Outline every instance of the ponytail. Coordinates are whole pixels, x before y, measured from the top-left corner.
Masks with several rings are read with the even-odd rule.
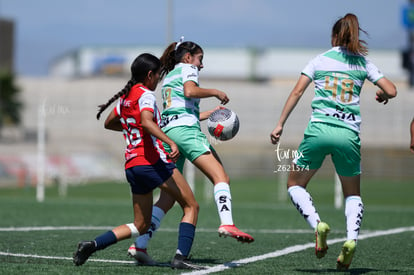
[[[368,53],[367,43],[363,40],[358,39],[360,30],[366,34],[368,33],[360,28],[357,16],[353,14],[349,13],[343,17],[338,20],[334,25],[332,29],[332,42],[333,46],[341,46],[346,48],[351,53],[363,55],[367,55]]]
[[[129,80],[128,82],[122,90],[120,91],[107,101],[107,102],[108,103],[102,104],[98,106],[99,110],[96,117],[97,119],[98,120],[99,120],[102,113],[105,110],[115,101],[119,98],[124,95],[128,95],[128,94],[131,89],[135,84],[135,81],[133,80]]]
[[[177,42],[173,42],[164,50],[163,54],[160,59],[162,65],[161,69],[160,78],[162,78],[166,75],[171,71],[173,70],[175,66],[178,62],[176,62],[175,55]]]
[[[160,59],[162,65],[161,72],[161,78],[168,74],[168,73],[174,69],[175,65],[181,62],[185,54],[188,52],[192,55],[196,54],[203,51],[201,47],[197,44],[193,42],[189,41],[181,42],[173,42],[165,49],[163,54]]]

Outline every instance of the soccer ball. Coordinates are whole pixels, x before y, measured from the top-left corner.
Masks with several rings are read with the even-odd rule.
[[[219,109],[214,111],[209,117],[207,123],[207,127],[210,135],[219,140],[223,141],[232,139],[239,131],[239,120],[237,114],[233,111],[229,109],[225,108],[223,109]]]

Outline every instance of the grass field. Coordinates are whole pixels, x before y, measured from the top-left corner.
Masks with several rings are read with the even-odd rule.
[[[178,274],[187,272],[173,270],[168,267],[156,267],[136,266],[126,253],[131,241],[123,241],[93,255],[87,263],[79,267],[73,265],[72,256],[78,241],[91,239],[112,227],[132,221],[132,210],[128,186],[123,183],[102,183],[69,187],[66,198],[59,197],[57,187],[46,188],[46,200],[42,203],[35,202],[35,188],[11,189],[0,189],[0,274],[125,274],[129,273],[152,274]],[[219,238],[217,233],[218,219],[214,203],[196,191],[196,195],[201,207],[197,232],[192,251],[193,262],[211,267],[205,271],[193,274],[206,274],[216,272],[223,274],[336,274],[335,266],[337,257],[345,236],[345,230],[343,209],[334,209],[333,204],[333,184],[331,180],[315,179],[309,187],[321,217],[331,225],[328,255],[322,259],[316,259],[313,248],[314,234],[289,201],[277,201],[277,183],[273,180],[244,180],[232,181],[233,211],[236,225],[256,238],[253,244],[241,244],[230,238]],[[414,274],[414,201],[412,197],[414,187],[411,180],[395,182],[380,180],[364,180],[362,189],[365,206],[365,212],[360,239],[353,263],[347,274]],[[163,221],[161,229],[152,241],[148,250],[155,260],[167,264],[175,253],[177,239],[177,226],[181,215],[179,207],[174,207]],[[203,190],[202,183],[196,183],[196,190]]]

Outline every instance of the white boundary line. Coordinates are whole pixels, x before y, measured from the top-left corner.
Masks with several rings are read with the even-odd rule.
[[[278,257],[308,249],[314,247],[314,242],[300,245],[296,245],[272,252],[257,256],[242,259],[207,268],[205,270],[182,273],[183,274],[199,275],[204,274],[208,274],[218,272],[245,264]],[[44,231],[49,230],[98,230],[112,228],[107,226],[95,226],[97,227],[90,226],[86,227],[76,226],[64,226],[60,227],[46,226],[44,227],[16,227],[0,228],[0,232],[21,231],[36,231],[40,230]],[[402,233],[412,231],[414,231],[414,226],[409,227],[404,227],[378,231],[374,231],[360,235],[359,240],[382,236]],[[72,258],[67,257],[32,255],[16,253],[2,252],[0,250],[0,256],[22,257],[29,258],[51,259],[64,260],[72,260]],[[135,264],[135,261],[110,260],[104,259],[88,259],[88,261],[99,262],[119,263],[124,264]],[[345,241],[345,238],[336,238],[338,239],[327,240],[329,245]],[[292,233],[292,231],[286,230],[266,230],[266,232],[282,233],[287,232]],[[308,230],[296,230],[298,234],[313,232]],[[168,229],[163,229],[166,231],[171,231]],[[206,232],[211,230],[202,230]]]
[[[2,252],[0,250],[0,256],[18,257],[25,258],[35,258],[44,259],[63,260],[68,260],[72,261],[74,259],[70,257],[49,256],[36,255],[32,255],[16,253]],[[94,262],[116,263],[129,264],[135,264],[135,262],[133,261],[112,260],[102,259],[95,259],[91,258],[87,261]]]
[[[244,264],[250,263],[277,257],[297,252],[302,251],[309,248],[314,247],[315,243],[307,243],[307,244],[291,246],[286,248],[269,253],[257,256],[242,259],[211,267],[205,270],[196,271],[183,273],[181,274],[186,274],[197,275],[208,274],[221,271]],[[410,231],[414,231],[414,226],[410,227],[405,227],[386,230],[379,231],[375,231],[370,233],[360,235],[359,240],[375,237],[395,234],[402,233]],[[345,241],[347,238],[340,238],[338,239],[333,239],[328,241],[328,244],[333,244]]]

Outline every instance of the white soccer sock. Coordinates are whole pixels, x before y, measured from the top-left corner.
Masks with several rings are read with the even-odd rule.
[[[214,196],[218,211],[218,212],[220,219],[221,225],[225,224],[228,225],[233,225],[232,211],[230,187],[228,183],[224,182],[221,182],[214,185]]]
[[[291,198],[292,202],[295,206],[299,212],[305,219],[312,228],[315,229],[320,219],[319,215],[314,206],[311,195],[301,186],[292,186],[288,188],[288,192]]]
[[[164,211],[160,208],[156,206],[153,206],[152,213],[151,225],[147,232],[146,233],[142,235],[137,237],[135,241],[135,244],[137,248],[146,249],[148,245],[149,240],[152,238],[158,228],[160,227],[161,221],[165,215]]]
[[[347,231],[347,240],[357,240],[363,216],[364,208],[362,200],[360,196],[350,196],[346,198],[345,203],[345,211]]]

